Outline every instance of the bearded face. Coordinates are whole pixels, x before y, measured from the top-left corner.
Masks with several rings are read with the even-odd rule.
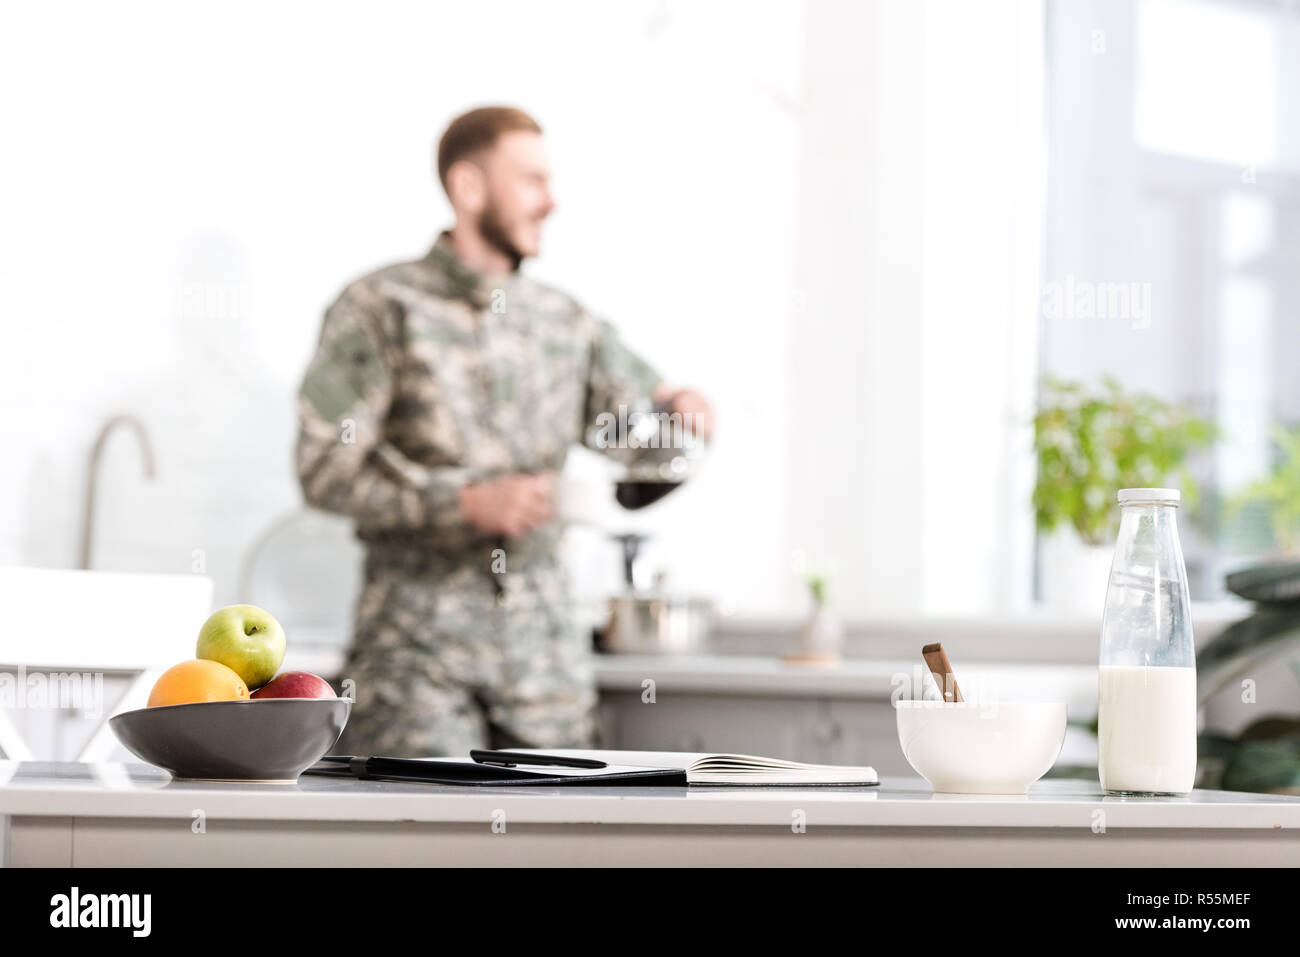
[[[503,135],[481,161],[484,189],[482,205],[477,216],[477,227],[484,241],[508,257],[516,269],[524,258],[537,256],[540,251],[542,225],[556,206],[549,189],[550,172],[541,135],[517,130]]]
[[[525,257],[531,255],[536,257],[540,243],[535,243],[530,250],[521,248],[515,237],[516,230],[512,229],[500,205],[494,198],[490,198],[481,213],[478,224],[479,232],[486,243],[509,258],[513,269],[518,269]]]

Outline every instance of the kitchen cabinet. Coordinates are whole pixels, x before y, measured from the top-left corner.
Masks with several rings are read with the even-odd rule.
[[[644,703],[638,693],[602,692],[600,706],[602,747],[635,750],[698,751],[736,752],[800,760],[800,755],[812,754],[819,703],[801,698],[771,697],[759,698],[712,694],[671,695],[652,703]]]
[[[872,766],[880,774],[913,774],[898,746],[893,708],[886,702],[860,702],[851,700],[717,694],[683,694],[646,705],[638,694],[603,690],[600,705],[601,746],[617,749],[726,752],[755,754],[808,762]]]
[[[915,773],[903,756],[899,742],[894,708],[889,701],[830,699],[820,703],[823,716],[820,725],[823,730],[824,742],[821,762],[833,764],[870,765],[881,775],[911,775]]]

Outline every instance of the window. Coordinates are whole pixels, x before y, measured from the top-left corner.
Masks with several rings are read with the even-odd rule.
[[[1276,457],[1275,428],[1300,425],[1300,346],[1300,23],[1300,12],[1283,3],[1204,0],[1142,0],[1138,4],[1058,3],[1048,4],[1049,195],[1044,279],[1049,282],[1138,283],[1150,291],[1150,321],[1134,322],[1128,317],[1042,316],[1039,357],[1044,374],[1091,381],[1112,373],[1126,385],[1189,406],[1218,424],[1221,434],[1213,449],[1193,464],[1208,494],[1200,520],[1181,523],[1194,598],[1221,597],[1223,573],[1277,547],[1262,509],[1228,510],[1224,505],[1251,482],[1270,473]]]

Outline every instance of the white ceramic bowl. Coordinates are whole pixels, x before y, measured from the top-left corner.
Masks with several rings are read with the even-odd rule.
[[[1060,702],[972,702],[952,703],[928,700],[896,702],[898,734],[904,755],[913,768],[932,785],[936,792],[960,793],[1025,794],[1030,786],[1051,768],[1062,747],[1066,725],[1066,705]]]

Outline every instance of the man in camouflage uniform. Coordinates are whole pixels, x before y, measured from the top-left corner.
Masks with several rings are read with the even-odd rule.
[[[570,297],[520,273],[521,259],[537,254],[541,223],[553,208],[538,125],[518,110],[487,107],[454,120],[439,144],[438,170],[457,219],[422,259],[382,268],[349,284],[325,314],[319,345],[300,388],[297,472],[308,504],[352,517],[367,552],[355,634],[342,675],[355,681],[356,703],[335,754],[464,755],[471,747],[591,747],[594,742],[595,688],[585,639],[574,628],[552,504],[553,483],[573,442],[588,441],[598,417],[652,396],[704,424],[709,406],[696,392],[667,392],[655,370],[627,349],[609,324],[592,316]]]

